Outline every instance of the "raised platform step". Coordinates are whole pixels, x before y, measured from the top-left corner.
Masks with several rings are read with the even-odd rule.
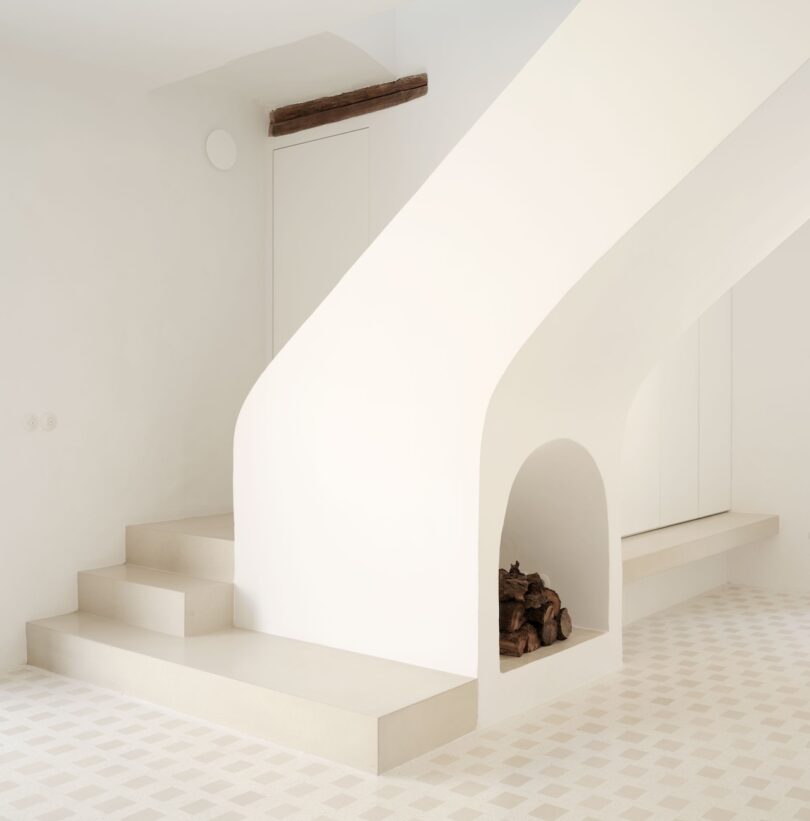
[[[779,533],[779,519],[778,515],[745,513],[731,511],[622,538],[623,564],[623,576],[625,584],[747,544],[766,539]]]
[[[233,584],[197,578],[136,565],[127,564],[78,572],[78,592],[79,610],[118,620],[131,625],[176,636],[193,636],[229,627],[233,624]]]
[[[162,635],[91,614],[79,612],[27,624],[28,664],[114,689],[192,715],[371,772],[382,772],[475,729],[477,713],[477,681],[456,675],[235,628],[213,634],[185,639]]]
[[[139,565],[216,581],[229,582],[233,581],[234,551],[234,522],[232,513],[214,516],[198,517],[165,522],[131,525],[126,528],[126,559],[129,564]]]

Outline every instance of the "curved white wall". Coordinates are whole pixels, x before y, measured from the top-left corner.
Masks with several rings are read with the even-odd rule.
[[[639,384],[665,350],[705,309],[810,220],[810,64],[805,65],[736,131],[598,261],[543,322],[510,365],[494,393],[487,417],[481,453],[479,656],[479,719],[487,722],[565,693],[573,681],[582,684],[621,664],[621,454],[626,418]],[[494,581],[500,551],[500,531],[515,473],[537,446],[564,437],[580,442],[593,456],[606,484],[610,537],[610,634],[504,676],[500,674],[497,646],[497,606]]]
[[[799,0],[776,2],[599,2],[582,2],[363,256],[265,372],[243,407],[236,430],[235,473],[237,620],[243,626],[471,675],[479,672],[478,598],[479,460],[484,419],[494,388],[520,348],[569,290],[618,239],[807,58],[810,47],[810,7]],[[632,368],[618,378],[622,391],[642,379]],[[494,574],[498,547],[481,562],[481,573]],[[641,278],[638,305],[657,304]],[[496,494],[498,536],[509,487],[502,499]],[[597,306],[613,304],[596,279]],[[430,601],[431,618],[419,618],[416,604]],[[629,339],[648,328],[644,319],[626,332]],[[491,502],[484,486],[481,497],[489,524]],[[622,422],[620,401],[606,411]],[[613,388],[603,372],[594,387]],[[599,441],[595,459],[603,458],[606,445]],[[602,407],[576,408],[598,416]]]
[[[605,487],[595,462],[586,449],[572,440],[560,439],[540,445],[527,457],[517,474],[510,492],[501,535],[499,566],[507,569],[516,559],[524,572],[546,573],[571,614],[575,627],[607,630],[609,601],[608,588],[609,535]],[[494,596],[497,589],[490,583],[486,589]]]

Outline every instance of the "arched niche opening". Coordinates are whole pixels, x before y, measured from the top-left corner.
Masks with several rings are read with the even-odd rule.
[[[540,446],[529,455],[517,473],[509,496],[501,537],[499,567],[507,569],[517,560],[525,573],[537,572],[547,577],[549,586],[558,593],[573,622],[573,631],[567,640],[558,641],[518,657],[501,656],[501,672],[507,672],[579,644],[607,630],[609,599],[609,540],[606,496],[603,481],[598,467],[586,449],[572,440],[559,439]]]

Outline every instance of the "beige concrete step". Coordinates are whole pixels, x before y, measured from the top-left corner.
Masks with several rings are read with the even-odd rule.
[[[163,522],[131,525],[126,528],[126,557],[127,563],[188,575],[198,578],[231,583],[233,579],[234,547],[234,526],[232,514],[225,514]]]
[[[229,583],[196,578],[189,576],[135,565],[126,564],[79,572],[78,577],[79,610],[118,620],[127,624],[176,636],[198,635],[229,627],[233,624],[233,585]]]
[[[746,544],[763,541],[779,532],[779,516],[772,514],[758,514],[730,511],[622,538],[623,576],[625,584],[727,551]]]
[[[107,687],[294,748],[372,772],[382,772],[475,729],[477,715],[477,681],[460,676],[312,644],[234,628],[203,636],[182,638],[160,634],[87,613],[79,612],[27,624],[28,663]]]

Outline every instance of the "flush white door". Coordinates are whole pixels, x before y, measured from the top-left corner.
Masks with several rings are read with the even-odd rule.
[[[623,453],[623,492],[622,533],[627,535],[729,510],[731,505],[731,294],[716,302],[674,345],[641,386],[628,416]]]
[[[699,417],[699,324],[694,324],[672,349],[662,362],[660,426],[661,458],[661,526],[696,518],[698,513]]]
[[[659,527],[661,520],[660,486],[661,472],[660,414],[661,410],[661,369],[658,365],[641,386],[628,416],[623,452],[623,475],[622,520],[624,534],[638,533]]]
[[[369,240],[368,128],[276,149],[273,153],[273,354],[277,353],[317,307],[366,248]]]
[[[700,320],[700,410],[699,515],[703,516],[731,509],[731,434],[732,342],[732,296],[730,292],[708,310]]]

